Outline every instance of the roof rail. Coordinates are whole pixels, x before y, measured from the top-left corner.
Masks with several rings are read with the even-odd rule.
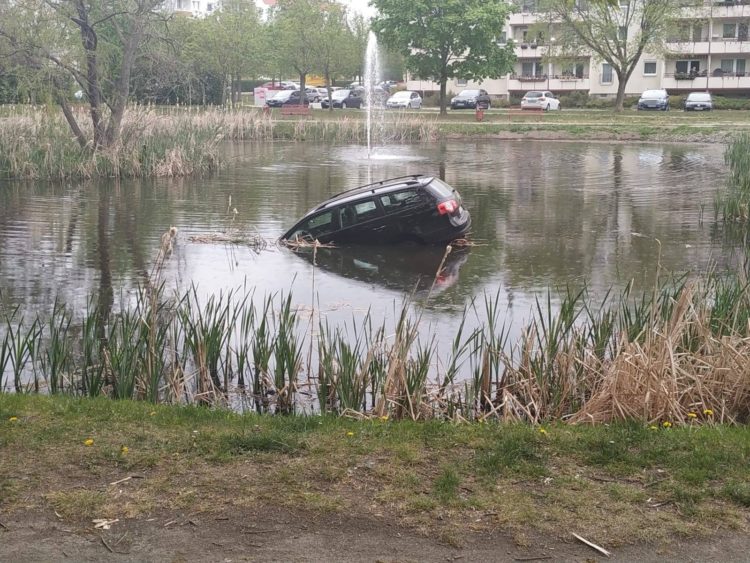
[[[427,177],[422,174],[412,174],[383,180],[355,187],[336,194],[330,197],[322,204],[315,209],[321,208],[332,201],[338,199],[342,196],[361,190],[365,190],[365,188],[371,188],[373,189],[381,187],[407,179],[415,179]]]

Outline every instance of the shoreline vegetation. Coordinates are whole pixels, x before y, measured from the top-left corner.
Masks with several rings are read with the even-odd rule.
[[[0,108],[0,178],[54,180],[105,177],[164,177],[209,174],[221,165],[220,144],[226,141],[308,141],[342,143],[362,143],[366,141],[365,113],[358,110],[332,112],[314,109],[309,117],[285,117],[276,110],[266,114],[258,108],[223,109],[217,108],[132,106],[125,113],[121,138],[116,146],[96,151],[77,143],[61,113],[54,107],[4,106]],[[713,112],[696,116],[671,112],[667,116],[632,112],[617,115],[609,111],[571,111],[540,114],[512,112],[502,109],[485,112],[483,122],[477,122],[473,111],[452,113],[444,117],[428,111],[385,114],[385,132],[380,132],[379,142],[388,144],[438,140],[442,138],[497,139],[585,140],[683,142],[729,142],[735,134],[750,130],[750,112]],[[79,121],[86,124],[84,108],[78,106]]]
[[[655,427],[712,424],[745,424],[750,418],[750,299],[746,275],[710,273],[701,278],[662,278],[653,291],[634,296],[629,288],[594,299],[584,290],[540,297],[514,343],[497,296],[481,295],[467,304],[449,350],[438,350],[431,329],[420,321],[430,294],[421,302],[406,301],[390,318],[375,322],[369,313],[362,319],[331,327],[323,314],[294,306],[291,291],[258,297],[247,286],[203,298],[195,288],[171,296],[157,280],[122,300],[119,312],[110,297],[89,299],[86,311],[73,312],[57,301],[48,312],[25,317],[18,309],[0,311],[0,391],[95,397],[237,408],[264,414],[333,414],[369,419],[437,420],[459,422],[503,422],[597,424],[632,420]]]

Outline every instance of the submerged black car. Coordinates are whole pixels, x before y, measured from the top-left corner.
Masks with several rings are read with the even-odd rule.
[[[471,226],[470,214],[462,205],[460,193],[438,178],[419,175],[413,175],[386,180],[358,187],[341,193],[323,202],[308,213],[282,236],[282,240],[316,239],[320,242],[383,244],[411,240],[429,244],[447,242],[464,236]]]

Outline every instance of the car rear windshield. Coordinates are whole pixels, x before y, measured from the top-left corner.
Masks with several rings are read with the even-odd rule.
[[[687,97],[688,101],[703,102],[708,102],[712,100],[710,94],[704,93],[692,93]]]
[[[535,92],[527,92],[525,96],[523,97],[530,98],[535,98],[542,97],[544,96],[543,92],[539,92],[533,91]]]
[[[641,99],[661,99],[665,97],[666,93],[661,90],[651,90],[643,92]]]
[[[278,93],[274,95],[273,99],[280,100],[284,100],[290,98],[292,94],[295,91],[291,90],[283,90],[278,92]]]
[[[479,90],[464,90],[460,92],[459,96],[478,96],[479,94]]]
[[[433,178],[429,185],[432,192],[442,199],[458,195],[456,191],[450,186],[437,178]]]
[[[348,97],[350,91],[345,89],[346,90],[338,90],[332,93],[332,97],[336,99],[343,99]]]

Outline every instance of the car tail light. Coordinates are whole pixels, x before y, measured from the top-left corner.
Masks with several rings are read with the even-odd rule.
[[[440,215],[444,215],[453,213],[455,211],[459,208],[459,204],[455,200],[451,199],[452,200],[447,200],[442,202],[437,205],[437,209]]]

